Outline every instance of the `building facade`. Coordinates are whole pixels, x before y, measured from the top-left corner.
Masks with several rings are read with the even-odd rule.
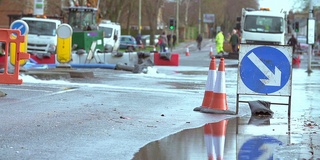
[[[33,16],[34,10],[34,4],[35,0],[0,0],[0,19],[1,19],[0,23],[0,27],[3,28],[9,28],[12,21],[18,19],[23,15]],[[47,15],[52,16],[56,15],[60,16],[61,14],[61,0],[43,0],[44,15]]]
[[[1,19],[0,23],[0,27],[3,28],[9,28],[10,26],[10,22],[9,15],[15,15],[28,14],[32,14],[33,10],[33,0],[1,0],[0,3],[0,19]]]

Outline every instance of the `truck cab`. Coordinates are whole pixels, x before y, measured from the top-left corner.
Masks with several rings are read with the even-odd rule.
[[[105,51],[110,52],[115,51],[119,49],[120,44],[121,28],[119,24],[112,22],[109,20],[102,20],[100,24],[99,25],[99,30],[103,31],[105,33],[103,34],[104,40],[104,45]]]
[[[103,32],[99,30],[98,31],[97,18],[96,20],[98,10],[96,8],[85,6],[73,6],[71,7],[65,8],[68,14],[68,24],[72,27],[73,31],[72,38],[72,45],[75,47],[73,48],[75,52],[81,54],[82,54],[84,50],[87,54],[91,49],[94,43],[95,45],[96,43],[94,50],[100,51],[104,50],[103,36]]]
[[[253,44],[274,45],[286,45],[285,41],[286,25],[286,17],[285,13],[277,12],[273,12],[268,9],[261,8],[260,10],[254,10],[242,9],[241,26],[241,32],[242,34],[241,39],[241,43]]]
[[[57,36],[56,31],[58,27],[61,23],[61,21],[56,19],[37,18],[35,17],[22,17],[24,18],[20,18],[27,23],[29,27],[28,40],[28,47],[27,51],[28,53],[37,55],[39,54],[50,57],[51,54],[55,54],[56,50],[57,42]]]

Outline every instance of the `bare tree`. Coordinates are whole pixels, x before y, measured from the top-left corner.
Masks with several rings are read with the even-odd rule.
[[[154,43],[154,36],[156,32],[157,28],[157,23],[159,19],[160,18],[161,18],[162,21],[162,17],[160,17],[158,17],[159,13],[159,9],[163,9],[162,8],[164,5],[164,0],[143,0],[144,6],[144,10],[146,14],[146,18],[149,23],[150,29],[150,44],[153,45]]]
[[[224,11],[225,18],[223,26],[226,32],[231,32],[234,27],[235,27],[236,21],[236,17],[240,17],[241,16],[242,8],[252,8],[256,9],[258,8],[258,4],[257,0],[227,0],[225,6],[226,4]]]
[[[61,0],[51,0],[49,4],[48,0],[46,6],[45,4],[44,13],[47,15],[54,16],[54,15],[58,16],[62,15]]]
[[[131,4],[133,4],[132,0],[116,0],[118,1],[112,0],[104,0],[100,2],[100,4],[99,8],[101,12],[103,18],[106,19],[110,20],[114,22],[121,22],[120,20],[122,15],[127,13],[123,13],[130,8]]]

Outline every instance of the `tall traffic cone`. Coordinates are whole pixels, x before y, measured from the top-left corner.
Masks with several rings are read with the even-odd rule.
[[[235,112],[231,111],[228,110],[228,106],[227,102],[225,77],[225,69],[224,58],[221,58],[220,60],[219,67],[217,73],[216,81],[214,87],[213,91],[213,95],[212,100],[208,108],[203,108],[200,110],[201,112],[210,113],[230,114],[236,114]]]
[[[213,49],[211,44],[210,48],[209,57],[212,58],[213,56]]]
[[[208,108],[211,103],[213,95],[213,91],[216,79],[216,65],[215,58],[214,56],[211,60],[210,64],[207,78],[205,91],[203,101],[201,106],[194,109],[194,111],[201,111],[199,110],[203,107],[207,107]]]
[[[189,49],[188,45],[186,48],[186,52],[185,55],[188,56],[190,55]]]
[[[204,138],[207,150],[208,160],[223,160],[224,156],[225,139],[226,135],[226,131],[228,120],[224,120],[214,123],[206,124],[204,127]]]

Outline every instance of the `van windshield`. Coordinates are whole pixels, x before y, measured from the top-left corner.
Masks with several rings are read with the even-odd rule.
[[[103,31],[104,33],[104,38],[111,38],[113,30],[113,28],[105,27],[103,27],[99,26],[99,30]]]
[[[44,35],[49,36],[55,36],[56,34],[56,24],[53,22],[36,21],[28,20],[23,20],[28,24],[29,28],[29,32],[28,34]]]
[[[246,16],[244,24],[244,31],[253,32],[258,32],[277,33],[283,33],[284,31],[284,27],[282,26],[283,22],[283,18],[281,17],[262,16],[251,15],[247,15],[249,16]]]

